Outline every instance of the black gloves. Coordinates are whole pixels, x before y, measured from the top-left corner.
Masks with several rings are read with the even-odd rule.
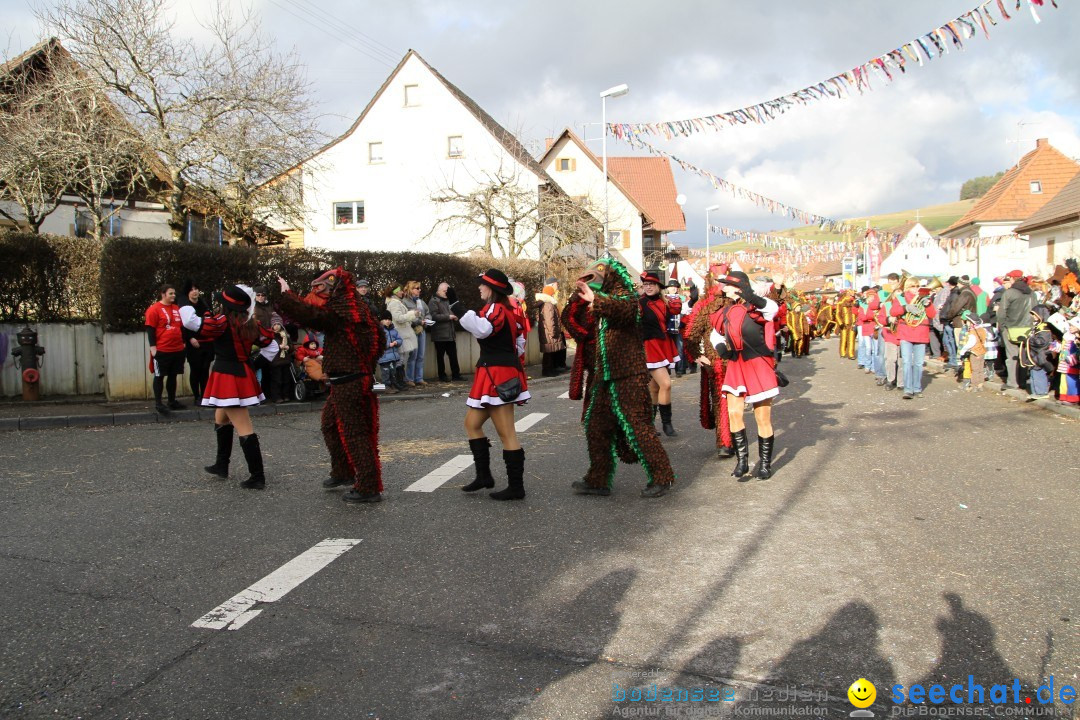
[[[463,315],[465,309],[463,305],[459,300],[456,292],[453,287],[448,287],[446,293],[446,297],[450,307],[451,313],[459,318]]]

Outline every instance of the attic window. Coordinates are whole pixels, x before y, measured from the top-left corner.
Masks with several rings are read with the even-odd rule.
[[[415,84],[408,84],[404,86],[404,105],[407,107],[419,106],[419,87]]]
[[[371,142],[369,145],[369,163],[380,163],[384,161],[383,154],[383,142]]]
[[[1033,181],[1030,181],[1029,185],[1031,194],[1042,194],[1042,189],[1041,182],[1037,180]]]
[[[448,136],[448,158],[460,158],[464,156],[463,141],[462,136]]]
[[[556,162],[556,171],[574,171],[576,168],[576,161],[572,158],[558,158]]]

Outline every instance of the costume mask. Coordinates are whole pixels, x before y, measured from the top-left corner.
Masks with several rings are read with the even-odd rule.
[[[313,294],[324,300],[328,299],[332,294],[338,283],[342,270],[340,267],[333,270],[327,271],[314,280],[311,284]]]
[[[602,288],[608,272],[609,268],[608,264],[603,260],[599,260],[592,264],[578,279],[586,283],[592,290],[597,291]]]

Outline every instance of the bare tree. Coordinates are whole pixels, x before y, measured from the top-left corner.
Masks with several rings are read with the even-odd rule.
[[[427,238],[442,230],[471,229],[483,232],[483,241],[468,250],[478,250],[495,257],[519,258],[533,248],[544,262],[576,248],[594,246],[602,233],[586,198],[572,199],[554,184],[542,184],[537,191],[521,181],[522,169],[519,164],[509,168],[503,162],[497,169],[484,171],[477,175],[466,172],[464,180],[448,182],[429,196],[432,202],[449,210],[437,220]],[[470,189],[458,189],[465,184]]]
[[[61,0],[55,7],[38,11],[41,21],[64,38],[69,50],[86,72],[101,84],[129,122],[128,132],[159,163],[165,182],[154,198],[167,208],[174,237],[182,237],[190,209],[219,216],[229,231],[252,242],[264,217],[271,212],[290,217],[304,217],[305,211],[297,193],[287,192],[292,183],[270,183],[261,195],[258,190],[263,183],[306,158],[323,139],[302,67],[294,53],[279,54],[247,9],[234,16],[227,2],[215,1],[205,26],[209,37],[203,42],[177,37],[167,0]]]

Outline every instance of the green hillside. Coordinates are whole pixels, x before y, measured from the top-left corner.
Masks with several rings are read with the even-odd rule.
[[[849,219],[846,221],[860,228],[868,226],[884,230],[915,220],[917,215],[919,220],[932,234],[936,234],[951,225],[969,211],[978,199],[965,200],[884,214]],[[826,242],[846,239],[844,235],[820,230],[817,226],[805,226],[791,229],[766,231],[772,234],[792,237],[812,242]],[[726,252],[733,252],[755,246],[749,243],[737,242],[713,247]],[[862,231],[848,235],[851,240],[861,239]]]

